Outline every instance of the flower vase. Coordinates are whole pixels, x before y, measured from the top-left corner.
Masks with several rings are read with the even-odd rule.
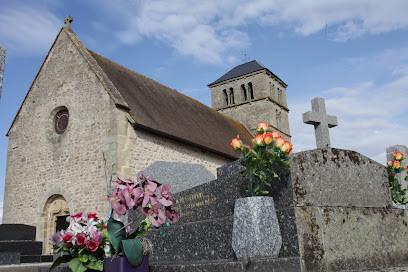
[[[133,267],[128,261],[126,257],[105,258],[104,265],[104,271],[107,272],[148,272],[149,270],[149,262],[148,255],[144,255],[143,258],[142,263],[137,267]]]
[[[250,197],[235,199],[234,216],[232,239],[232,247],[238,259],[242,260],[246,260],[250,258],[263,257],[277,257],[282,245],[282,239],[278,220],[273,199],[272,197],[258,196]]]

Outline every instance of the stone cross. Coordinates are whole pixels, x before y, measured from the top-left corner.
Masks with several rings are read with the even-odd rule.
[[[1,100],[1,96],[2,84],[4,69],[5,59],[6,49],[0,45],[0,102]]]
[[[310,111],[303,113],[303,123],[310,124],[314,125],[315,131],[316,142],[317,148],[323,148],[330,147],[330,143],[329,128],[337,126],[337,117],[328,115],[326,113],[325,102],[323,98],[319,98],[312,99],[311,103],[312,107],[312,111]]]
[[[64,23],[66,24],[66,28],[70,31],[72,32],[71,25],[72,21],[73,23],[73,18],[69,15],[68,15],[65,20]]]

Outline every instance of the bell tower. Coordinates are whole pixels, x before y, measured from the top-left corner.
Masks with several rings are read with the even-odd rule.
[[[291,139],[288,116],[289,110],[287,106],[286,91],[287,85],[278,77],[256,60],[254,60],[237,66],[212,83],[207,86],[211,89],[212,103],[212,108],[225,115],[245,125],[252,133],[255,132],[257,124],[262,121],[267,123],[274,131],[278,131],[287,141]]]

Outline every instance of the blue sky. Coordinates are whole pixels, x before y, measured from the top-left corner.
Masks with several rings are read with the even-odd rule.
[[[118,63],[188,95],[210,106],[210,92],[207,85],[241,62],[246,52],[251,60],[258,60],[288,84],[287,97],[290,110],[290,128],[295,152],[315,148],[313,126],[303,124],[301,114],[311,109],[310,100],[316,97],[325,97],[328,114],[337,116],[339,126],[330,130],[332,147],[354,150],[381,163],[385,163],[385,147],[397,144],[408,145],[408,15],[408,0],[382,0],[300,0],[257,0],[247,1],[239,0],[215,1],[159,0],[141,1],[123,0],[59,1],[12,1],[0,0],[0,42],[7,50],[0,110],[0,206],[2,210],[7,150],[7,131],[59,30],[68,13],[75,19],[71,27],[86,47]]]

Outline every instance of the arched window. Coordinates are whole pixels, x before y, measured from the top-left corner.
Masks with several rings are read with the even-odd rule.
[[[230,89],[230,94],[229,92],[230,96],[230,101],[229,99],[230,104],[234,104],[234,94],[232,86]]]
[[[278,88],[278,101],[281,105],[282,103],[282,90]]]
[[[247,90],[246,89],[244,84],[241,85],[241,86],[244,98],[244,101],[248,100]]]
[[[248,83],[249,89],[249,97],[250,99],[254,99],[253,87],[252,82],[250,82]]]
[[[229,103],[229,101],[227,91],[226,89],[223,90],[224,96],[225,105],[228,105]]]

